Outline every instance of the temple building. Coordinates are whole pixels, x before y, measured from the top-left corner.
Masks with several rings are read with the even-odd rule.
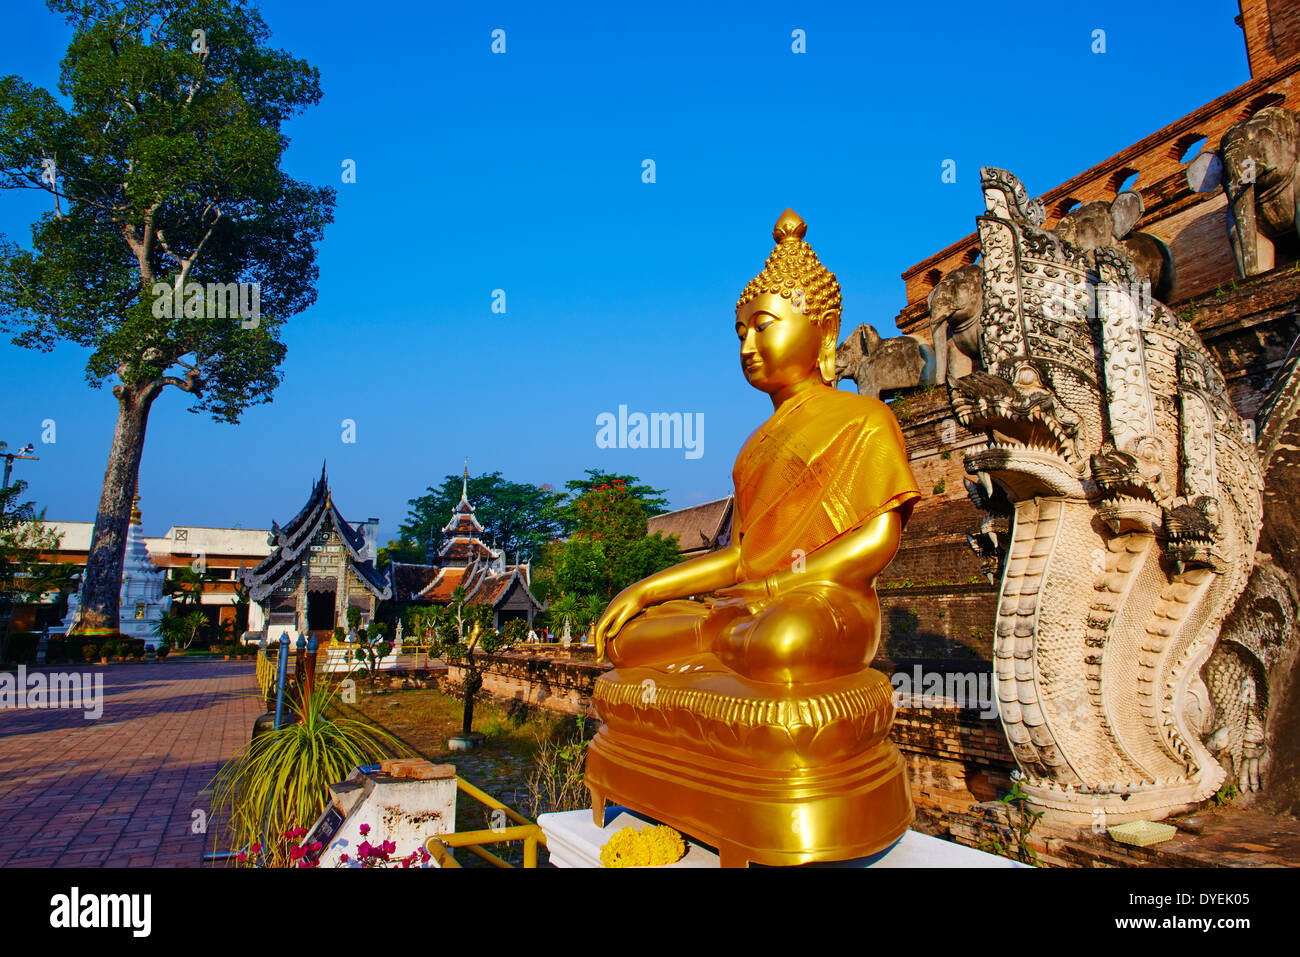
[[[320,479],[313,484],[311,495],[298,514],[283,528],[273,522],[268,542],[272,547],[271,554],[253,568],[242,572],[241,579],[248,588],[250,600],[262,610],[270,638],[287,631],[291,640],[301,632],[313,632],[324,638],[336,627],[347,627],[347,610],[351,605],[360,608],[362,625],[373,621],[380,602],[393,598],[389,569],[381,571],[375,567],[378,519],[356,524],[346,522],[333,500],[323,466]]]
[[[734,502],[734,494],[719,499],[650,517],[647,523],[647,535],[662,534],[666,537],[673,535],[678,536],[678,551],[683,559],[693,558],[729,546]]]
[[[510,619],[525,619],[531,624],[541,605],[531,591],[531,568],[529,563],[507,564],[504,552],[482,541],[483,527],[474,516],[474,508],[467,500],[467,466],[461,496],[448,524],[441,529],[441,541],[430,538],[426,564],[393,563],[390,567],[395,601],[406,604],[448,605],[456,588],[463,587],[469,604],[489,604],[493,609],[493,627],[499,629]]]
[[[145,536],[138,507],[134,508],[124,560],[124,580],[121,601],[122,633],[134,635],[141,626],[135,617],[142,593],[137,587],[128,594],[126,579],[128,569],[146,570],[145,560],[163,571],[166,580],[174,580],[186,570],[202,571],[201,580],[196,583],[199,609],[214,627],[239,623],[237,586],[241,569],[254,566],[269,554],[268,529],[171,525],[162,536]],[[37,561],[49,565],[73,565],[76,571],[70,580],[72,593],[52,591],[38,601],[21,603],[14,608],[14,629],[18,631],[38,631],[48,624],[53,635],[65,632],[71,617],[64,611],[63,600],[74,610],[78,601],[77,587],[89,553],[94,522],[47,520],[42,524],[58,537],[58,546],[40,553]],[[256,632],[263,627],[259,608],[251,606],[247,628]],[[149,607],[160,602],[146,600],[145,620],[153,614]],[[141,545],[146,555],[138,553]]]

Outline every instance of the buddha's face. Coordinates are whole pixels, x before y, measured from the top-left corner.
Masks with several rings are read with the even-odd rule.
[[[747,303],[738,310],[735,329],[741,342],[741,363],[747,381],[756,388],[768,394],[776,393],[809,378],[822,381],[819,365],[826,355],[823,333],[811,316],[795,309],[791,301],[781,296],[765,293]]]

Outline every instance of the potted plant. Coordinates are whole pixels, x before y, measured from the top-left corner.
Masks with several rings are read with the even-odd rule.
[[[257,735],[220,770],[212,783],[212,815],[228,821],[234,847],[248,847],[263,840],[266,834],[280,834],[293,828],[310,826],[324,808],[328,785],[345,779],[354,767],[377,763],[387,757],[408,755],[410,749],[386,732],[362,721],[334,714],[331,706],[338,689],[325,684],[316,686],[309,698],[299,697],[288,706],[296,718],[280,728]],[[278,866],[291,866],[286,848],[281,856],[271,862]]]

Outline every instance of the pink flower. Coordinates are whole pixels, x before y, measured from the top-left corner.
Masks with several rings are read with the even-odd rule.
[[[348,854],[342,853],[340,856],[341,863],[349,863],[350,859]]]
[[[247,860],[247,854],[241,851],[237,856],[237,862],[240,864],[244,864]]]
[[[260,843],[252,846],[251,850],[251,854],[255,855],[260,853],[262,849],[262,845]]]
[[[362,837],[369,835],[370,827],[368,824],[361,824],[359,830]]]

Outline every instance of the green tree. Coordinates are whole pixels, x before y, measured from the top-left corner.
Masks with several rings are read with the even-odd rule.
[[[665,568],[680,562],[678,536],[674,535],[664,537],[661,532],[628,542],[626,546],[612,562],[610,569],[610,595],[616,595],[629,585]]]
[[[597,469],[586,469],[583,478],[570,480],[565,483],[567,501],[558,509],[558,517],[565,535],[571,534],[579,525],[578,503],[588,494],[604,486],[622,485],[632,499],[640,503],[646,517],[668,512],[668,501],[665,497],[667,490],[655,489],[645,484],[636,476],[607,472]]]
[[[438,487],[429,486],[425,495],[409,500],[408,516],[400,528],[398,542],[390,543],[388,553],[391,560],[423,562],[431,537],[437,542],[461,497],[463,487],[469,502],[475,507],[474,516],[484,529],[482,537],[502,548],[511,556],[520,555],[524,561],[536,561],[544,545],[563,531],[557,513],[565,496],[548,487],[505,480],[498,471],[466,479],[463,475],[447,475]],[[412,557],[399,559],[397,553]]]
[[[280,337],[283,323],[313,303],[317,273],[315,246],[333,215],[334,191],[297,182],[279,168],[288,143],[282,124],[320,98],[318,70],[268,45],[269,31],[256,10],[237,0],[48,0],[51,10],[65,14],[75,33],[60,69],[61,100],[15,76],[0,77],[0,188],[41,189],[50,195],[53,209],[33,225],[31,250],[0,244],[0,322],[21,346],[47,351],[66,341],[88,350],[85,378],[95,388],[111,381],[118,413],[82,587],[80,631],[115,629],[128,520],[150,408],[168,385],[192,396],[191,410],[234,424],[248,406],[271,401],[285,349]]]
[[[16,606],[25,601],[38,601],[47,592],[67,586],[70,566],[41,562],[41,553],[56,551],[62,536],[45,522],[44,511],[36,513],[34,503],[19,501],[27,488],[27,483],[18,479],[0,492],[0,614],[5,620],[5,631],[0,637],[0,661],[4,661]],[[8,447],[0,441],[0,452]]]
[[[537,590],[552,607],[551,623],[554,627],[564,620],[555,616],[556,602],[567,596],[580,602],[592,597],[605,603],[628,584],[678,562],[676,537],[647,536],[647,516],[639,500],[635,498],[622,477],[616,477],[580,494],[571,506],[575,531],[567,541],[554,543],[547,549],[536,579]],[[581,623],[580,606],[574,606],[574,625]]]
[[[425,562],[427,548],[410,539],[391,540],[384,546],[378,547],[376,559],[376,567],[381,570],[392,562],[411,564],[419,564]]]

